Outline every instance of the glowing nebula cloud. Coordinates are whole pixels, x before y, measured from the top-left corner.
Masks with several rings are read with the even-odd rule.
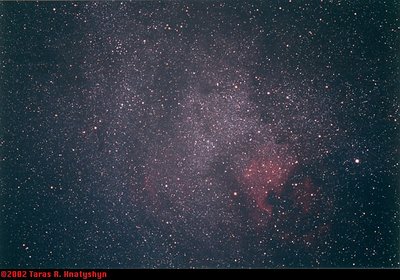
[[[363,267],[399,267],[398,200],[398,51],[398,9],[387,1],[317,1],[313,3],[282,1],[210,1],[34,2],[0,3],[1,114],[0,131],[0,268],[62,267],[169,268]]]

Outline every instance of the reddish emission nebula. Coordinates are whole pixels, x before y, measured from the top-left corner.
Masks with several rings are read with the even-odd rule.
[[[242,183],[244,192],[253,200],[255,201],[259,210],[265,212],[268,216],[272,215],[273,205],[273,197],[279,197],[282,193],[285,184],[298,163],[298,161],[293,159],[284,148],[285,147],[275,146],[275,150],[267,147],[259,149],[256,154],[251,158],[249,163],[245,167],[241,174],[239,179]]]
[[[193,238],[205,248],[212,248],[216,252],[225,250],[222,246],[229,246],[244,254],[251,253],[250,247],[255,242],[271,243],[276,242],[294,246],[299,249],[308,250],[314,249],[327,241],[330,235],[331,222],[334,206],[334,200],[329,192],[313,178],[316,174],[309,174],[288,144],[276,144],[271,141],[262,142],[263,136],[251,141],[241,142],[235,150],[237,154],[230,156],[216,154],[214,161],[210,162],[205,157],[200,165],[192,165],[180,154],[191,149],[184,140],[188,137],[179,138],[171,142],[171,146],[162,153],[155,153],[147,165],[143,182],[144,195],[148,198],[145,206],[153,223],[161,227],[178,229],[183,236]],[[197,232],[197,226],[186,227],[186,220],[194,221],[198,225],[209,223],[214,226]],[[247,244],[248,234],[239,230],[250,227],[254,240]],[[314,223],[315,217],[324,216],[323,222]],[[210,238],[204,243],[203,238],[204,234]],[[226,240],[220,242],[221,234]],[[257,126],[258,133],[263,124]],[[224,226],[223,230],[214,228]]]
[[[324,267],[399,267],[399,130],[398,61],[399,8],[390,0],[370,1],[300,1],[278,0],[186,1],[0,1],[0,269],[71,268],[71,272],[85,268],[241,268]]]

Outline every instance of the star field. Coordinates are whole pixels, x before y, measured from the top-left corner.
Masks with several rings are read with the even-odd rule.
[[[1,119],[0,127],[1,189],[0,266],[6,268],[99,268],[192,268],[351,267],[399,267],[399,165],[398,34],[400,27],[398,5],[389,1],[374,3],[323,0],[310,3],[283,1],[176,2],[164,1],[124,2],[58,2],[0,3]]]

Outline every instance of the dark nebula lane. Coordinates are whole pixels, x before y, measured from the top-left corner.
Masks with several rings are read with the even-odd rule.
[[[314,3],[282,1],[238,1],[28,2],[0,2],[0,197],[0,268],[205,268],[336,267],[399,267],[399,146],[398,53],[399,7],[391,1],[318,1]]]

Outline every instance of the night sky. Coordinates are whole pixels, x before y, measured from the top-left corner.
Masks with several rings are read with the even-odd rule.
[[[310,1],[268,1],[58,2],[0,3],[0,268],[133,268],[342,267],[399,267],[399,116],[399,58],[400,6],[397,1],[348,1],[332,0]]]

